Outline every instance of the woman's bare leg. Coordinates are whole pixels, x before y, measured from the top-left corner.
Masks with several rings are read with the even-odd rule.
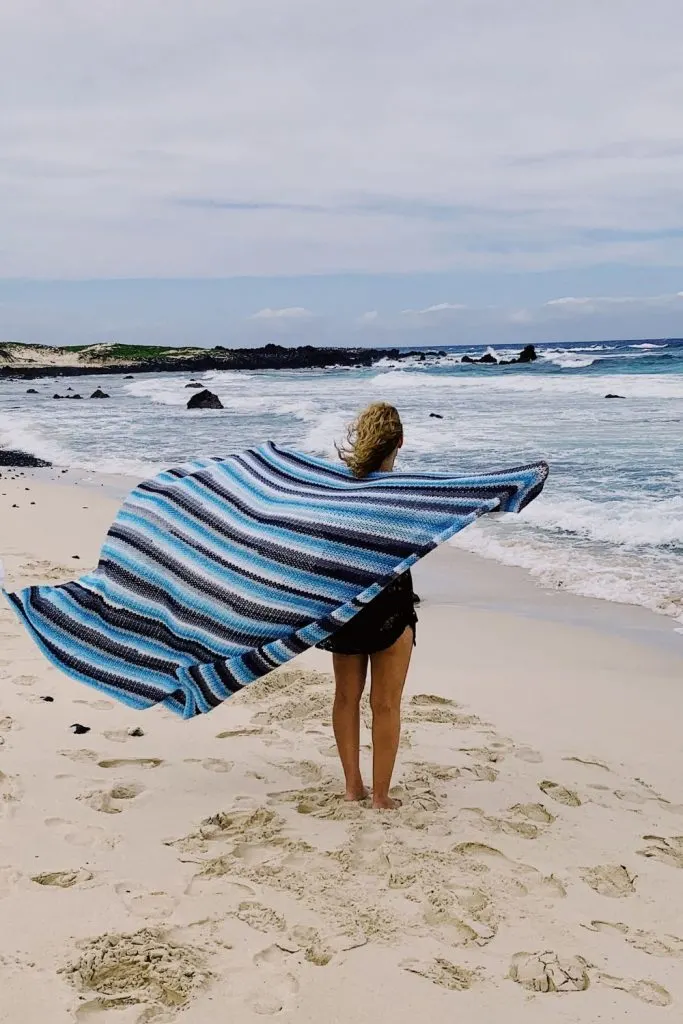
[[[364,655],[351,655],[333,654],[333,664],[336,687],[333,711],[333,725],[336,742],[346,781],[346,800],[353,801],[364,799],[368,795],[360,773],[360,703],[366,680],[368,657]]]
[[[373,746],[373,807],[380,809],[394,809],[399,803],[388,796],[400,738],[401,718],[401,699],[412,652],[414,635],[412,627],[407,627],[399,639],[389,648],[371,655],[371,694],[370,699],[373,718],[372,732]]]

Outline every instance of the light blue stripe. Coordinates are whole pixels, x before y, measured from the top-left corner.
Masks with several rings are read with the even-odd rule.
[[[201,576],[200,568],[205,570],[205,582],[207,586],[218,586],[226,592],[226,597],[243,596],[258,603],[266,604],[283,611],[291,613],[293,596],[251,580],[217,563],[199,552],[184,538],[170,534],[159,525],[148,518],[144,518],[122,511],[118,521],[130,522],[138,535],[142,533],[148,538],[155,541],[159,550],[167,552],[169,556],[180,562],[184,568],[189,568]],[[297,595],[294,599],[302,612],[313,617],[324,615],[329,609],[329,603],[302,598]]]
[[[296,589],[309,589],[328,593],[332,600],[339,594],[340,586],[347,586],[353,593],[353,585],[341,581],[336,577],[329,577],[297,567],[282,564],[273,559],[266,558],[248,548],[242,542],[230,537],[229,547],[226,534],[230,525],[226,522],[226,533],[221,533],[188,516],[185,512],[178,509],[163,496],[158,495],[150,502],[150,496],[144,495],[144,501],[148,512],[159,514],[159,506],[163,509],[168,517],[169,523],[174,522],[176,530],[182,526],[186,534],[200,537],[204,546],[210,545],[226,556],[233,547],[245,552],[256,567],[255,571],[262,572],[282,581],[283,573]],[[259,532],[251,523],[249,534],[258,542]],[[124,515],[136,514],[124,508],[119,515],[117,522]]]

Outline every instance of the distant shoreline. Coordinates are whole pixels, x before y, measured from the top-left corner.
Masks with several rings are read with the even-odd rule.
[[[334,348],[303,346],[289,348],[277,345],[268,345],[258,348],[230,349],[219,347],[211,349],[189,348],[161,348],[154,346],[99,345],[56,348],[12,343],[0,346],[0,378],[32,379],[46,377],[173,372],[199,373],[214,370],[260,370],[344,367],[368,367],[384,359],[400,359],[421,353],[401,353],[398,348]]]

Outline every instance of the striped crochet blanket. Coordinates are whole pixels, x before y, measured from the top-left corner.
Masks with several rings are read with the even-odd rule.
[[[57,586],[34,586],[6,596],[45,655],[66,673],[139,710],[161,703],[185,718],[211,710],[241,688],[331,635],[400,574],[424,555],[483,514],[498,511],[517,512],[540,493],[549,470],[545,462],[463,478],[435,474],[377,473],[359,481],[346,467],[267,443],[235,456],[194,462],[169,470],[135,488],[121,508],[105,540],[97,569],[78,580]]]

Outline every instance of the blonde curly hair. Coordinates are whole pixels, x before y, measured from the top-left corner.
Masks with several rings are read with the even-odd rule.
[[[362,411],[348,427],[345,442],[336,446],[339,456],[357,478],[362,478],[379,469],[382,463],[403,441],[403,428],[399,414],[393,406],[384,402],[375,402]]]

